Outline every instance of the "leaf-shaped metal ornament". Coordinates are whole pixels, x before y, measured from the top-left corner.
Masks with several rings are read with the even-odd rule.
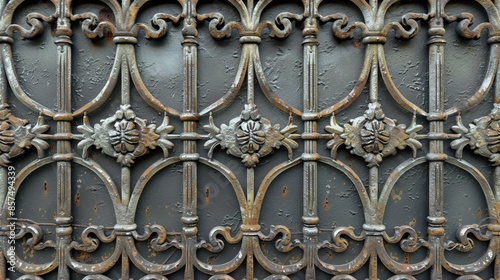
[[[174,147],[173,143],[168,139],[169,133],[173,131],[173,126],[169,125],[168,117],[165,115],[163,122],[158,128],[153,124],[147,125],[147,121],[136,116],[135,112],[127,104],[121,106],[114,115],[104,120],[92,127],[86,114],[84,115],[83,124],[77,127],[78,131],[83,132],[84,139],[79,142],[77,147],[83,150],[83,158],[88,157],[88,149],[92,146],[101,149],[102,153],[115,157],[122,166],[131,166],[136,158],[146,154],[151,150],[159,146],[163,149],[164,157],[168,157],[168,150]]]
[[[13,116],[7,104],[0,104],[0,166],[6,166],[10,163],[10,159],[24,153],[28,149],[34,146],[37,150],[38,157],[41,158],[44,156],[44,150],[49,149],[49,144],[39,137],[50,128],[45,122],[44,118],[40,115],[35,125],[29,124],[27,120],[21,119]]]
[[[355,118],[343,126],[338,125],[334,115],[331,118],[331,124],[325,127],[326,131],[332,133],[333,139],[327,143],[327,147],[332,149],[332,157],[336,158],[337,150],[341,144],[345,144],[346,148],[352,153],[364,158],[369,167],[378,166],[384,157],[395,154],[399,148],[401,150],[408,146],[412,149],[414,158],[417,150],[423,145],[415,138],[417,134],[423,127],[417,124],[415,115],[409,128],[402,124],[398,125],[396,121],[386,117],[381,108],[379,103],[370,103],[363,116]]]
[[[457,116],[457,124],[451,128],[460,135],[460,138],[456,139],[451,142],[451,147],[456,150],[456,156],[461,159],[463,155],[463,149],[468,145],[477,154],[487,157],[493,166],[500,165],[500,111],[499,104],[495,104],[494,108],[489,115],[477,119],[471,124],[469,124],[469,130],[463,125],[461,115]]]
[[[269,154],[275,149],[279,149],[282,145],[287,149],[290,160],[293,154],[293,149],[297,148],[298,144],[291,138],[291,134],[297,130],[297,126],[293,125],[291,115],[289,119],[287,126],[282,129],[277,124],[273,125],[268,119],[262,118],[259,111],[254,104],[246,104],[239,117],[230,120],[228,125],[222,124],[219,129],[215,124],[211,114],[209,118],[209,124],[202,128],[209,133],[209,140],[204,144],[204,148],[209,150],[208,157],[212,158],[215,147],[219,146],[229,154],[241,158],[245,166],[249,168],[254,168],[260,162],[260,158]]]
[[[169,154],[169,149],[173,149],[174,145],[169,139],[168,141],[169,134],[174,130],[174,126],[170,125],[168,115],[165,113],[163,120],[161,125],[156,128],[156,132],[159,136],[159,137],[156,141],[158,146],[162,149],[164,153],[164,157],[167,158]]]

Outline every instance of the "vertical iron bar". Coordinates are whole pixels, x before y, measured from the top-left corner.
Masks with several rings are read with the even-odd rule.
[[[248,205],[249,213],[246,214],[250,216],[250,219],[246,219],[253,225],[256,224],[256,217],[251,216],[252,210],[254,206],[254,202],[255,190],[254,191],[255,183],[255,177],[254,168],[247,168],[247,201]],[[243,238],[242,246],[246,246],[248,251],[246,259],[246,280],[254,280],[254,257],[253,253],[252,240],[255,240],[254,236],[246,235]],[[252,97],[253,95],[253,88],[252,90]],[[248,70],[250,72],[250,66]],[[256,239],[255,242],[259,242]],[[249,64],[252,65],[252,63]],[[253,72],[253,66],[252,69]]]
[[[247,74],[247,103],[253,105],[254,105],[254,70],[253,53],[259,50],[247,44],[242,47],[246,48],[250,48],[250,60],[248,65]],[[250,215],[254,206],[255,186],[255,177],[254,168],[247,168],[246,179],[247,200],[249,212],[244,214]],[[252,244],[251,239],[253,238],[250,236],[244,236],[242,244],[247,247],[248,251],[246,258],[246,280],[254,280],[254,260]],[[252,216],[249,220],[253,223],[254,219]]]
[[[248,64],[247,75],[247,103],[253,105],[255,104],[254,97],[254,66],[253,55],[252,57],[253,52],[258,51],[257,48],[250,45],[245,45],[242,47],[246,48],[250,48],[250,57],[251,57]]]
[[[371,214],[368,218],[372,221],[367,221],[368,224],[372,225],[377,223],[376,219],[377,215],[376,211],[378,202],[378,184],[379,170],[378,166],[372,166],[369,170],[368,184],[371,208],[370,210]],[[372,62],[369,81],[369,103],[378,103],[378,48],[383,46],[376,43],[371,42],[367,44],[367,48],[374,48],[372,59]],[[377,236],[369,236],[365,242],[371,243],[369,248],[371,248],[369,264],[369,280],[377,280],[378,268],[378,258],[375,244],[380,235]],[[374,12],[375,13],[377,9],[377,1],[372,1],[371,5]],[[370,235],[371,235],[372,229],[368,229]]]
[[[431,272],[431,279],[435,280],[442,279],[442,265],[444,230],[443,226],[447,219],[443,216],[444,198],[444,185],[443,174],[444,162],[446,155],[443,151],[443,140],[429,140],[429,151],[427,158],[429,161],[429,204],[428,231],[431,253],[434,257],[434,263]],[[430,22],[430,27],[428,32],[429,38],[428,44],[429,46],[429,114],[427,118],[430,124],[430,133],[444,133],[443,123],[447,116],[443,114],[444,108],[444,85],[443,81],[444,59],[444,46],[446,42],[444,38],[445,31],[443,20],[443,4],[442,0],[435,0],[431,5],[431,9],[430,14],[435,15]]]
[[[183,123],[184,130],[182,135],[184,135],[183,146],[183,153],[180,157],[183,162],[183,205],[184,209],[182,218],[186,260],[184,278],[194,280],[194,273],[193,262],[195,258],[197,234],[198,230],[197,224],[198,220],[197,211],[197,161],[199,157],[196,140],[198,115],[197,106],[197,49],[198,43],[196,39],[198,35],[195,18],[196,10],[196,0],[186,0],[184,10],[186,15],[182,32],[184,39],[182,42],[183,49],[185,82],[184,85],[184,105],[183,112],[180,118]]]
[[[121,62],[120,68],[121,82],[121,104],[124,105],[130,104],[130,91],[131,81],[128,60],[128,56],[135,52],[134,48],[137,43],[137,39],[132,33],[126,32],[118,32],[113,39],[113,41],[117,46],[116,48],[117,56],[120,56]],[[122,165],[121,170],[120,186],[121,192],[121,204],[126,208],[130,200],[131,186],[131,172],[130,167]],[[128,280],[130,275],[130,261],[125,249],[122,251],[121,262],[121,280]],[[118,236],[115,244],[122,244],[119,242],[123,242],[125,248],[125,243],[127,237],[123,236]],[[122,3],[124,9],[127,9],[127,0]],[[133,221],[127,221],[127,223],[131,223]]]
[[[304,161],[303,174],[303,216],[302,216],[304,240],[304,254],[307,260],[306,271],[306,279],[315,279],[315,256],[318,232],[318,228],[319,220],[317,210],[317,164],[316,160],[320,157],[317,153],[317,145],[318,93],[317,87],[318,83],[318,49],[319,41],[317,40],[318,28],[316,19],[318,2],[310,0],[306,12],[307,17],[304,23],[303,36],[303,95],[303,112],[302,119],[304,123],[304,152],[302,156]]]
[[[377,280],[378,270],[378,258],[376,248],[376,244],[381,237],[380,234],[376,236],[368,236],[365,242],[371,243],[369,244],[371,245],[367,247],[370,248],[369,273],[369,280]],[[376,211],[377,207],[378,195],[378,182],[379,170],[377,166],[374,166],[369,168],[369,183],[370,203],[372,208],[371,211]],[[374,224],[376,221],[377,214],[372,212],[373,216],[368,218],[373,221],[366,221],[370,224]],[[365,227],[369,233],[369,235],[373,235],[373,228]]]
[[[254,179],[255,177],[254,168],[247,168],[247,198],[248,208],[250,209],[252,208],[254,204],[255,188],[255,183]]]
[[[130,104],[130,77],[127,56],[128,52],[133,52],[133,44],[122,44],[117,46],[117,48],[126,48],[122,56],[121,71],[121,105]],[[121,171],[121,202],[126,208],[129,202],[131,189],[131,180],[130,167],[126,166],[122,166]],[[130,275],[130,262],[126,250],[122,250],[121,269],[121,280],[128,280]],[[124,238],[123,236],[119,238]]]
[[[254,60],[258,51],[258,45],[261,41],[261,37],[255,36],[250,32],[240,37],[240,43],[242,44],[243,54],[247,49],[250,57],[247,71],[247,103],[253,107],[255,104],[255,91],[254,84],[255,86]],[[250,224],[243,223],[242,228],[251,228],[250,232],[255,233],[255,225],[258,224],[257,217],[252,217],[251,214],[254,206],[255,192],[255,178],[254,167],[247,168],[246,181],[247,200],[249,213],[242,213],[242,215],[248,215],[249,219],[244,220]],[[254,260],[253,243],[258,241],[257,237],[252,234],[244,234],[242,242],[242,246],[246,246],[247,251],[246,258],[246,280],[254,280]]]
[[[58,279],[69,279],[69,270],[65,262],[66,249],[71,241],[71,237],[72,229],[71,224],[72,220],[71,211],[71,161],[73,158],[71,151],[71,141],[65,140],[57,140],[57,153],[53,156],[57,163],[57,212],[55,220],[57,225],[56,229],[57,241]],[[71,39],[72,33],[70,20],[67,17],[69,10],[66,0],[60,0],[58,7],[58,11],[59,17],[57,21],[56,40],[58,61],[57,90],[57,99],[58,109],[54,119],[57,123],[57,133],[71,133],[71,122],[73,118],[71,112],[71,47],[72,43]]]

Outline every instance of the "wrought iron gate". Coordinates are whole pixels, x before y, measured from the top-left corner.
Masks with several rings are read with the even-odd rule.
[[[497,77],[500,36],[500,1],[303,0],[299,1],[249,0],[208,1],[88,0],[2,0],[1,5],[0,38],[1,61],[0,74],[0,279],[427,279],[500,279],[500,81]]]

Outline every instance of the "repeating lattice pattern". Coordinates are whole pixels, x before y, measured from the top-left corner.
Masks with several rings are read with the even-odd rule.
[[[143,279],[185,278],[234,279],[242,270],[245,279],[315,279],[325,275],[332,279],[356,279],[351,274],[365,270],[369,279],[415,279],[420,277],[438,279],[452,275],[461,279],[481,279],[477,274],[486,269],[492,270],[491,278],[500,279],[499,169],[500,157],[500,90],[497,77],[500,36],[500,2],[488,0],[471,1],[486,15],[486,21],[477,23],[473,13],[448,14],[448,0],[409,1],[387,0],[332,1],[353,6],[360,20],[353,20],[342,9],[328,14],[322,12],[322,0],[304,0],[300,3],[277,2],[272,0],[229,0],[210,7],[228,7],[207,12],[196,10],[203,3],[196,0],[178,0],[178,13],[156,9],[149,23],[138,20],[142,8],[163,2],[105,0],[92,3],[110,11],[108,17],[78,8],[71,0],[46,2],[43,10],[26,14],[26,23],[14,23],[18,10],[31,2],[22,0],[2,1],[0,28],[1,69],[0,82],[0,188],[1,248],[0,279],[22,274],[18,279],[69,278],[88,274],[84,279],[111,279],[109,271],[118,269],[121,279],[129,279],[132,271],[141,271]],[[182,30],[183,65],[177,65],[183,83],[182,109],[178,110],[161,95],[153,93],[136,56],[139,39],[164,40],[169,38],[171,27]],[[454,25],[463,40],[486,38],[490,54],[479,88],[466,91],[467,97],[457,104],[448,106],[447,99],[452,93],[444,93],[446,35]],[[363,228],[337,224],[325,240],[318,216],[318,167],[324,165],[344,176],[354,188],[362,206]],[[27,91],[13,49],[20,40],[32,40],[50,31],[57,50],[57,69],[56,108],[34,97],[52,93]],[[201,48],[217,48],[223,45],[203,45],[198,39],[200,33],[209,33],[216,42],[238,37],[240,45],[237,55],[239,63],[224,95],[209,104],[199,103],[198,54]],[[445,165],[457,168],[475,178],[487,205],[487,220],[457,227],[456,239],[450,240],[444,207]],[[319,52],[319,33],[327,26],[332,45],[357,37],[364,52],[363,64],[356,81],[350,84],[349,92],[341,97],[335,90],[321,93],[319,61],[328,54]],[[386,229],[386,207],[395,186],[406,173],[422,165],[428,170],[428,210],[425,233],[409,225]],[[91,95],[75,91],[74,52],[79,47],[72,42],[78,32],[91,40],[107,37],[112,39],[114,51],[109,73],[101,73],[107,80],[94,96],[80,106],[71,103],[76,94]],[[302,35],[301,79],[301,106],[294,105],[272,84],[260,57],[262,41],[281,42],[288,40],[292,33]],[[182,228],[173,233],[169,224],[143,224],[136,217],[140,198],[151,179],[174,165],[182,167],[182,186],[167,186],[166,192],[182,192],[181,218]],[[384,44],[389,40],[414,40],[426,37],[428,60],[421,63],[427,67],[428,88],[423,106],[408,97],[408,88],[393,79]],[[198,171],[201,166],[214,171],[230,184],[242,220],[236,229],[221,225],[213,226],[208,236],[198,234],[199,224],[207,214],[198,208],[198,182],[205,178]],[[45,225],[36,220],[18,219],[10,201],[20,189],[30,187],[29,178],[33,172],[47,166],[57,166],[57,203],[52,225]],[[109,196],[116,220],[114,225],[90,224],[75,236],[74,171],[77,166],[97,176]],[[263,227],[261,213],[265,199],[273,201],[267,194],[275,180],[293,168],[303,169],[303,180],[290,187],[303,190],[302,200],[292,202],[303,209],[300,233],[296,234],[284,223]],[[491,113],[464,125],[461,113],[473,109],[483,100],[491,105]],[[484,250],[478,257],[455,263],[446,256],[445,250],[466,254],[480,243]],[[255,175],[266,159],[281,151],[287,151],[288,159],[273,165],[262,178]],[[35,125],[13,113],[12,100],[21,101],[24,110],[40,115]],[[91,155],[95,150],[114,160],[121,173],[115,176]],[[131,175],[136,165],[155,151],[162,151],[161,155],[136,178]],[[464,158],[471,149],[492,165],[487,173]],[[380,174],[380,167],[405,150],[408,156],[387,174]],[[14,181],[9,179],[13,164],[28,156],[27,149],[36,150],[38,158],[17,168]],[[361,100],[365,108],[351,120],[338,120],[339,115]],[[149,253],[173,252],[173,257],[161,262],[153,260],[137,247],[148,243]],[[136,107],[136,103],[144,104],[162,116],[158,123],[146,119]],[[411,121],[399,124],[385,98],[392,99]],[[397,260],[386,249],[394,243],[406,257],[420,251],[420,259]],[[81,256],[90,256],[106,244],[112,244],[112,253],[102,256],[101,261],[87,261]],[[360,159],[367,169],[355,170],[344,160],[345,150]],[[226,157],[221,150],[240,161],[244,179],[223,161]],[[297,257],[285,262],[268,257],[264,245],[282,254],[293,254]],[[334,256],[350,251],[349,261],[339,263],[320,257],[325,250]],[[37,252],[50,251],[40,263],[18,255],[25,251]],[[231,255],[226,261],[208,262],[198,257],[203,253]],[[226,112],[239,97],[244,100],[236,114],[225,120],[219,112]],[[271,20],[264,20],[262,15],[271,7],[282,10]],[[120,105],[111,112],[106,102],[116,95],[120,95]],[[320,98],[320,94],[335,95],[335,101],[319,107]],[[420,5],[422,12],[404,10],[404,4]],[[288,122],[280,123],[273,115],[282,113],[289,116]],[[398,13],[398,22],[386,19],[388,12]],[[300,8],[301,12],[286,12],[287,4]],[[234,20],[224,14],[233,9],[239,18]],[[18,241],[15,256],[10,249],[12,239]],[[93,115],[104,110],[106,116],[101,120]],[[451,116],[457,118],[456,125],[449,126]],[[349,250],[357,243],[362,245],[353,253]],[[238,250],[229,252],[225,245],[234,246]],[[265,273],[255,273],[258,265]],[[489,101],[491,87],[495,98]],[[330,157],[321,153],[331,149]],[[271,107],[277,112],[262,109]]]

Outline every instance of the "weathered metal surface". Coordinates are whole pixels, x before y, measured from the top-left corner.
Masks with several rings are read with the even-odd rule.
[[[0,225],[0,279],[246,279],[500,279],[500,80],[497,76],[500,35],[500,2],[495,0],[457,1],[435,0],[424,1],[372,0],[315,1],[229,0],[224,2],[188,0],[170,1],[41,1],[5,1],[1,1],[0,38]],[[344,78],[355,69],[355,79]]]

